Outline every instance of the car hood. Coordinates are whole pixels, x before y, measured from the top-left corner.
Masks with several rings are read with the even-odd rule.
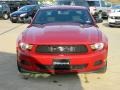
[[[62,25],[50,25],[38,26],[34,26],[30,27],[26,30],[25,31],[23,34],[22,41],[23,39],[23,42],[31,44],[48,44],[46,45],[51,44],[81,44],[85,43],[83,44],[87,43],[87,44],[91,43],[98,42],[99,38],[98,39],[99,29],[98,31],[97,27],[92,26],[91,28],[91,26],[87,26],[73,25],[74,24],[70,25],[60,24]]]
[[[120,12],[113,12],[108,15],[110,16],[120,16]]]
[[[12,13],[11,12],[11,16],[19,16],[20,14],[27,13],[26,11],[16,11]]]

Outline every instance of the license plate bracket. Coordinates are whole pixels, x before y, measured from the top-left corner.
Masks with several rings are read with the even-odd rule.
[[[55,70],[70,70],[70,60],[68,59],[54,59],[53,61],[53,65]]]

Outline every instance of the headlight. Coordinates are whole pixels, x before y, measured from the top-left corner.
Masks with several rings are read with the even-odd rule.
[[[92,45],[91,44],[91,49],[96,50],[102,50],[104,47],[104,43],[96,43]]]
[[[19,45],[22,50],[31,50],[33,46],[33,45],[28,44],[24,43],[20,43]]]
[[[27,15],[27,13],[23,13],[25,14],[21,14],[20,17],[23,17]]]
[[[111,19],[115,19],[115,17],[114,16],[110,16]]]

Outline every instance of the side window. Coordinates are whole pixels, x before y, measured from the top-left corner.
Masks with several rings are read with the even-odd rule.
[[[36,11],[39,9],[37,5],[35,8]]]
[[[8,8],[8,5],[4,4],[4,6],[3,4],[4,8]]]
[[[102,7],[106,7],[107,6],[105,2],[103,1],[101,1],[101,5]]]
[[[100,5],[99,1],[88,1],[89,6],[94,6],[99,7]]]
[[[39,9],[38,8],[36,5],[33,9],[34,13],[35,12]]]

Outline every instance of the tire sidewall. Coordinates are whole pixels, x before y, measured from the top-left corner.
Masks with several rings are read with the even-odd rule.
[[[9,19],[9,15],[6,13],[3,14],[3,19],[5,20]]]

